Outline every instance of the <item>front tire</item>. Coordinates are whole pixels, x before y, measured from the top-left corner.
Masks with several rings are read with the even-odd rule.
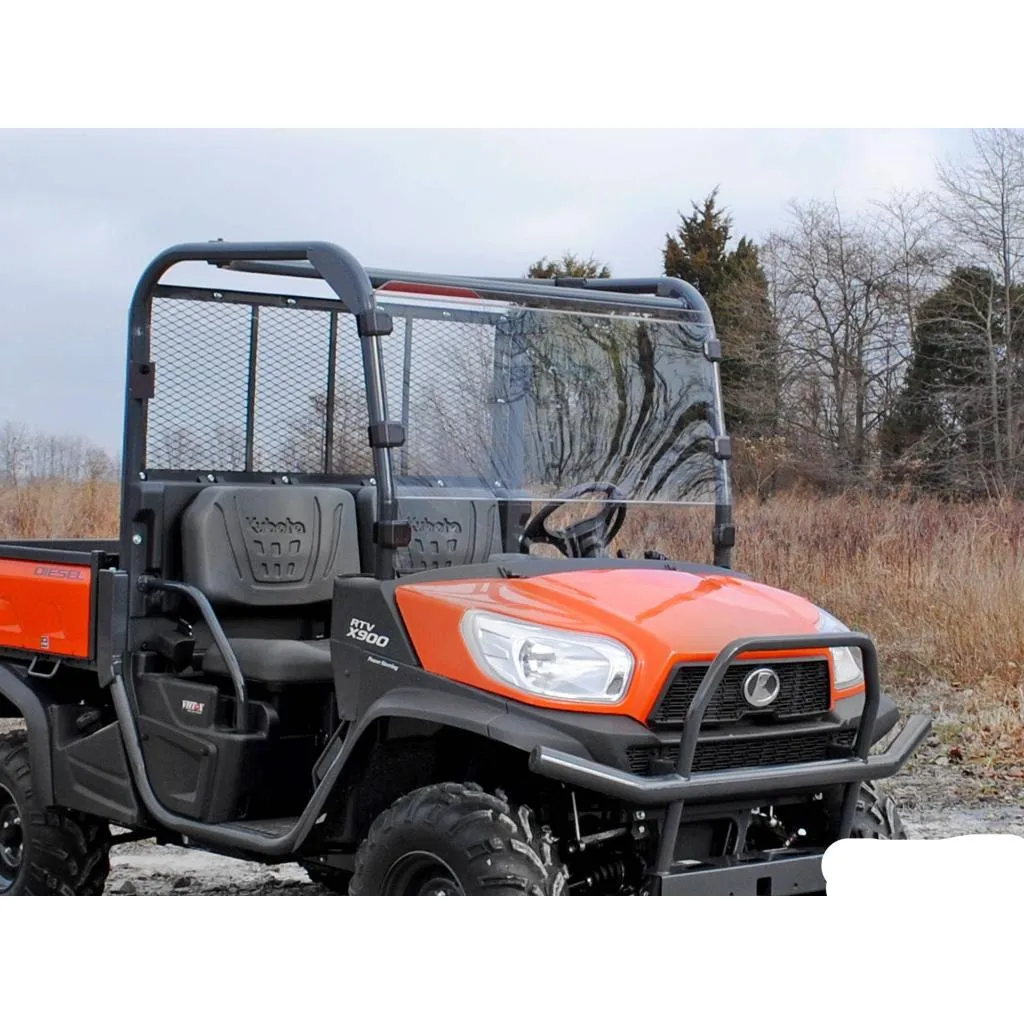
[[[0,737],[0,896],[97,896],[102,894],[109,871],[110,832],[106,822],[75,812],[38,807],[34,797],[28,748],[24,733]]]
[[[565,868],[560,864],[550,830],[538,827],[530,808],[512,806],[502,793],[489,794],[476,784],[446,783],[421,788],[399,799],[375,820],[357,854],[350,895],[433,895],[544,896],[567,895]]]
[[[859,793],[850,838],[884,840],[907,840],[908,836],[895,802],[892,797],[886,795],[873,783],[864,783]]]

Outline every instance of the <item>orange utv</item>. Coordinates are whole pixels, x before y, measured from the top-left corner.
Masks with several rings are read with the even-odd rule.
[[[796,895],[823,892],[823,851],[840,837],[904,838],[896,808],[874,785],[904,766],[930,727],[924,715],[904,722],[881,688],[874,644],[804,598],[763,585],[730,568],[734,529],[719,373],[721,351],[706,302],[683,280],[458,278],[367,269],[333,243],[211,243],[171,247],[145,269],[129,309],[120,537],[106,542],[23,541],[0,544],[0,716],[24,723],[0,735],[0,892],[10,895],[91,895],[103,891],[111,845],[148,838],[267,863],[298,861],[327,892],[357,895]],[[694,516],[708,516],[706,558],[691,526]],[[290,277],[289,295],[259,286]]]

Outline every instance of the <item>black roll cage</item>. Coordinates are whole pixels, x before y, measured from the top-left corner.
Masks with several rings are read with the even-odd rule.
[[[236,272],[325,281],[355,320],[360,341],[377,501],[377,518],[374,524],[375,576],[383,580],[395,578],[394,551],[408,543],[408,525],[400,520],[394,480],[392,449],[400,446],[400,425],[390,422],[385,382],[382,338],[393,331],[392,317],[377,306],[377,288],[392,284],[469,290],[481,299],[550,301],[615,310],[660,312],[703,324],[709,329],[703,352],[713,366],[716,493],[714,532],[714,565],[729,568],[735,539],[728,462],[731,448],[724,421],[720,376],[721,349],[707,302],[691,284],[677,278],[580,278],[558,277],[545,279],[457,276],[364,268],[353,255],[336,244],[322,241],[237,243],[216,241],[172,246],[154,258],[139,279],[130,304],[122,467],[121,523],[131,522],[130,483],[146,477],[145,450],[148,402],[154,393],[154,368],[151,361],[150,332],[152,302],[166,273],[180,263],[197,262]],[[131,540],[122,535],[122,565],[130,564]]]

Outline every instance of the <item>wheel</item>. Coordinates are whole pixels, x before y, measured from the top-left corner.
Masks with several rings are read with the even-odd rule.
[[[303,861],[302,866],[312,882],[336,895],[345,896],[349,895],[349,887],[353,873],[337,868],[333,868],[310,861]]]
[[[880,791],[874,783],[864,783],[859,794],[850,838],[892,840],[907,840],[908,836],[894,800]]]
[[[0,738],[0,895],[19,896],[97,896],[102,893],[109,871],[110,832],[106,822],[74,812],[36,806],[33,794],[27,743],[23,734],[11,734]]]
[[[567,895],[566,870],[559,862],[549,830],[538,828],[528,807],[512,807],[502,793],[485,793],[477,784],[448,783],[421,788],[401,798],[375,820],[357,854],[350,895],[441,895],[542,896]]]

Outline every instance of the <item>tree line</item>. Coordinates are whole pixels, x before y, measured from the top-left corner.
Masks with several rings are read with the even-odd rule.
[[[886,492],[896,489],[968,497],[1024,493],[1024,133],[1009,128],[974,131],[967,155],[938,163],[934,188],[917,193],[898,192],[851,214],[835,202],[795,201],[788,205],[785,223],[762,239],[734,238],[733,218],[720,203],[717,189],[685,213],[662,245],[662,272],[695,283],[710,305],[723,348],[722,381],[739,486],[764,494],[800,481],[826,490],[857,487]],[[528,269],[529,276],[610,276],[609,264],[569,254],[559,262],[543,258]]]
[[[8,421],[0,425],[0,485],[16,486],[21,483],[37,480],[101,481],[117,479],[119,474],[118,461],[103,449],[81,436],[52,434],[32,429],[23,423]]]

